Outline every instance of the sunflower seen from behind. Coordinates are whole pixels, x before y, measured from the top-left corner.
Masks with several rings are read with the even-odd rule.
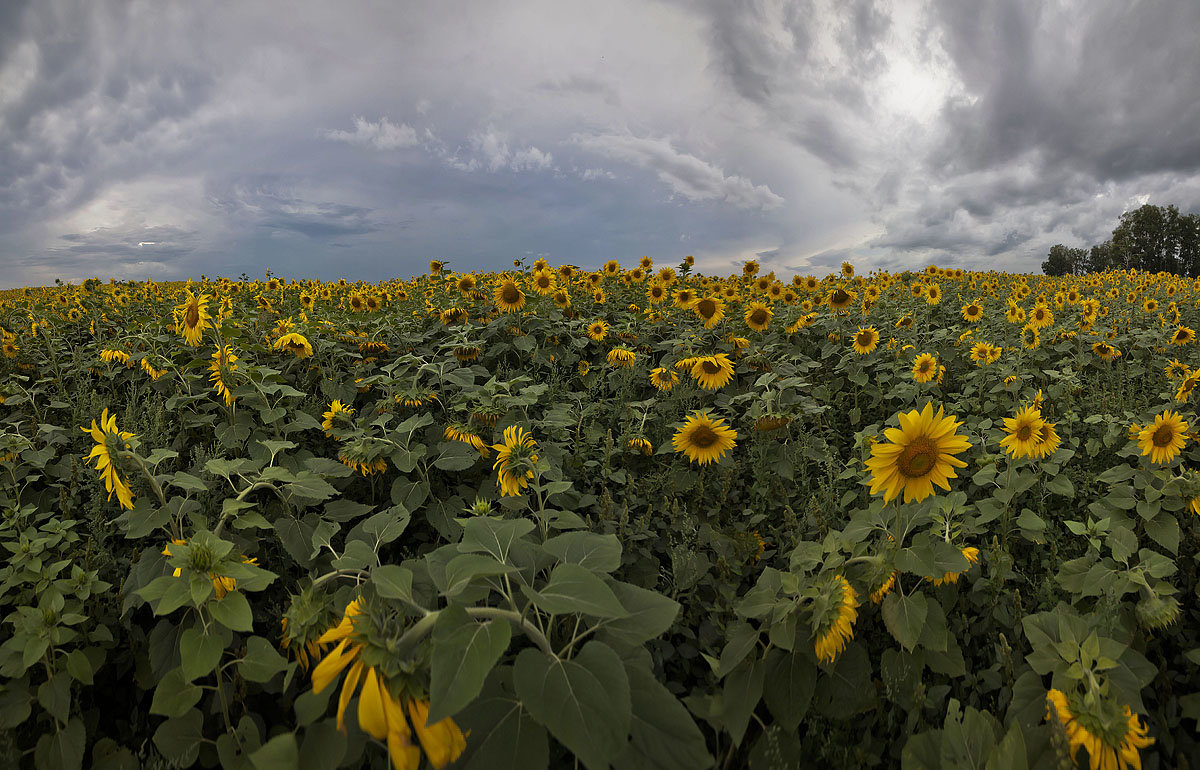
[[[903,493],[905,503],[914,501],[919,502],[934,493],[934,484],[949,492],[949,479],[958,478],[954,468],[966,468],[966,463],[954,456],[970,448],[971,444],[966,437],[958,434],[956,429],[962,425],[952,416],[945,416],[942,406],[934,413],[931,401],[920,411],[915,410],[897,415],[901,427],[886,429],[885,434],[888,441],[876,443],[871,449],[872,456],[865,462],[872,478],[863,482],[870,485],[870,494],[883,493],[886,503]]]
[[[706,412],[694,412],[675,433],[672,440],[675,452],[685,454],[690,461],[703,465],[720,460],[726,452],[736,447],[737,431],[725,424],[723,418],[714,419]]]

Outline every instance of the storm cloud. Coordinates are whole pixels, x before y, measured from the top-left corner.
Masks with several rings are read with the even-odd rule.
[[[727,274],[748,258],[780,272],[827,272],[848,259],[864,270],[940,265],[1035,271],[1052,243],[1083,246],[1105,239],[1123,211],[1148,202],[1200,209],[1200,96],[1197,4],[1174,2],[879,0],[615,0],[609,3],[453,0],[437,4],[260,0],[215,8],[181,0],[13,0],[0,4],[0,287],[99,277],[163,278],[272,271],[286,276],[375,280],[420,272],[433,256],[459,269],[502,269],[512,258],[537,255],[586,267],[648,255],[666,265],[692,253],[703,271]]]

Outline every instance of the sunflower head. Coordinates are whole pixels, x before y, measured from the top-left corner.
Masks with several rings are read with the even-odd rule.
[[[726,452],[736,447],[737,432],[724,424],[724,420],[711,418],[707,412],[694,412],[675,433],[672,440],[675,451],[686,455],[690,461],[703,465],[720,460]]]
[[[920,501],[934,493],[934,484],[949,492],[949,479],[957,477],[955,468],[966,467],[966,463],[954,456],[970,448],[970,441],[955,432],[961,424],[951,416],[944,416],[942,407],[935,414],[929,401],[921,411],[912,411],[897,415],[901,427],[887,429],[884,434],[889,441],[877,443],[871,448],[872,456],[866,463],[872,477],[864,482],[870,485],[871,494],[883,493],[886,503],[903,493],[905,502]]]

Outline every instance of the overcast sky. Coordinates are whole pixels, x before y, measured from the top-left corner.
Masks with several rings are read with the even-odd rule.
[[[686,0],[428,0],[0,0],[0,287],[108,277],[160,279],[273,272],[286,277],[377,280],[423,272],[429,258],[448,259],[455,270],[504,269],[516,255],[593,267],[612,257],[630,265],[643,254],[669,265],[692,253],[704,272],[726,274],[751,257],[780,273],[823,273],[848,258],[861,269],[937,265],[1036,272],[1050,244],[1084,246],[1107,238],[1122,211],[1147,202],[1200,209],[1200,4],[1191,0],[1116,1]]]

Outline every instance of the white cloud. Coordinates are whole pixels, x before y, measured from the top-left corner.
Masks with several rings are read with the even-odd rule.
[[[738,175],[726,175],[722,169],[694,155],[676,150],[669,140],[638,137],[627,134],[574,135],[573,141],[583,148],[655,171],[661,181],[669,185],[674,192],[690,200],[722,200],[739,208],[771,210],[783,205],[784,199],[765,185],[756,185],[750,180]]]
[[[354,116],[354,131],[336,130],[323,131],[325,138],[357,146],[372,147],[379,150],[392,150],[415,146],[419,143],[417,133],[414,128],[404,123],[394,124],[385,116],[375,123],[361,116]]]

